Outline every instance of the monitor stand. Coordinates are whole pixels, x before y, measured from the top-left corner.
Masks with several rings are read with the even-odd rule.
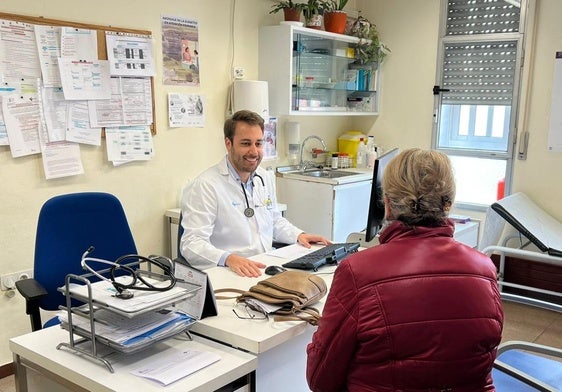
[[[361,232],[354,232],[349,234],[346,240],[346,242],[358,242],[360,243],[360,247],[365,248],[369,248],[374,246],[379,245],[379,236],[377,235],[370,241],[365,241],[366,230]]]

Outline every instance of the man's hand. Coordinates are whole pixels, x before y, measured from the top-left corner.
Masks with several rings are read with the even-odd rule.
[[[225,264],[226,266],[238,275],[248,277],[258,277],[262,275],[260,268],[264,268],[267,266],[265,264],[248,259],[237,255],[232,254],[227,257]]]
[[[319,235],[313,234],[301,233],[297,238],[297,242],[303,246],[307,247],[305,248],[310,248],[312,243],[319,243],[324,245],[328,245],[331,244],[331,241]]]

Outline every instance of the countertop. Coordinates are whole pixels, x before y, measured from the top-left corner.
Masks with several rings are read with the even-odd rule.
[[[373,175],[372,169],[352,168],[335,169],[338,171],[352,172],[357,174],[343,177],[332,178],[320,177],[316,177],[306,176],[296,171],[284,172],[277,172],[277,175],[283,178],[296,180],[301,181],[322,183],[336,185],[345,184],[364,181],[371,180]]]

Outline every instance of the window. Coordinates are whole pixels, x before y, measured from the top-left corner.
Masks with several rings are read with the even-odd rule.
[[[516,132],[517,111],[523,49],[525,4],[518,0],[443,0],[443,11],[436,87],[434,87],[435,101],[435,119],[432,145],[435,149],[443,151],[449,155],[453,164],[457,181],[457,205],[466,208],[484,208],[496,200],[500,181],[510,182]]]

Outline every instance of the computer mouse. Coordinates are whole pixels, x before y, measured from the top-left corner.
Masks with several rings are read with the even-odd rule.
[[[266,275],[270,275],[272,276],[282,272],[286,271],[286,269],[280,266],[276,265],[273,265],[266,267],[265,271],[264,271]]]

